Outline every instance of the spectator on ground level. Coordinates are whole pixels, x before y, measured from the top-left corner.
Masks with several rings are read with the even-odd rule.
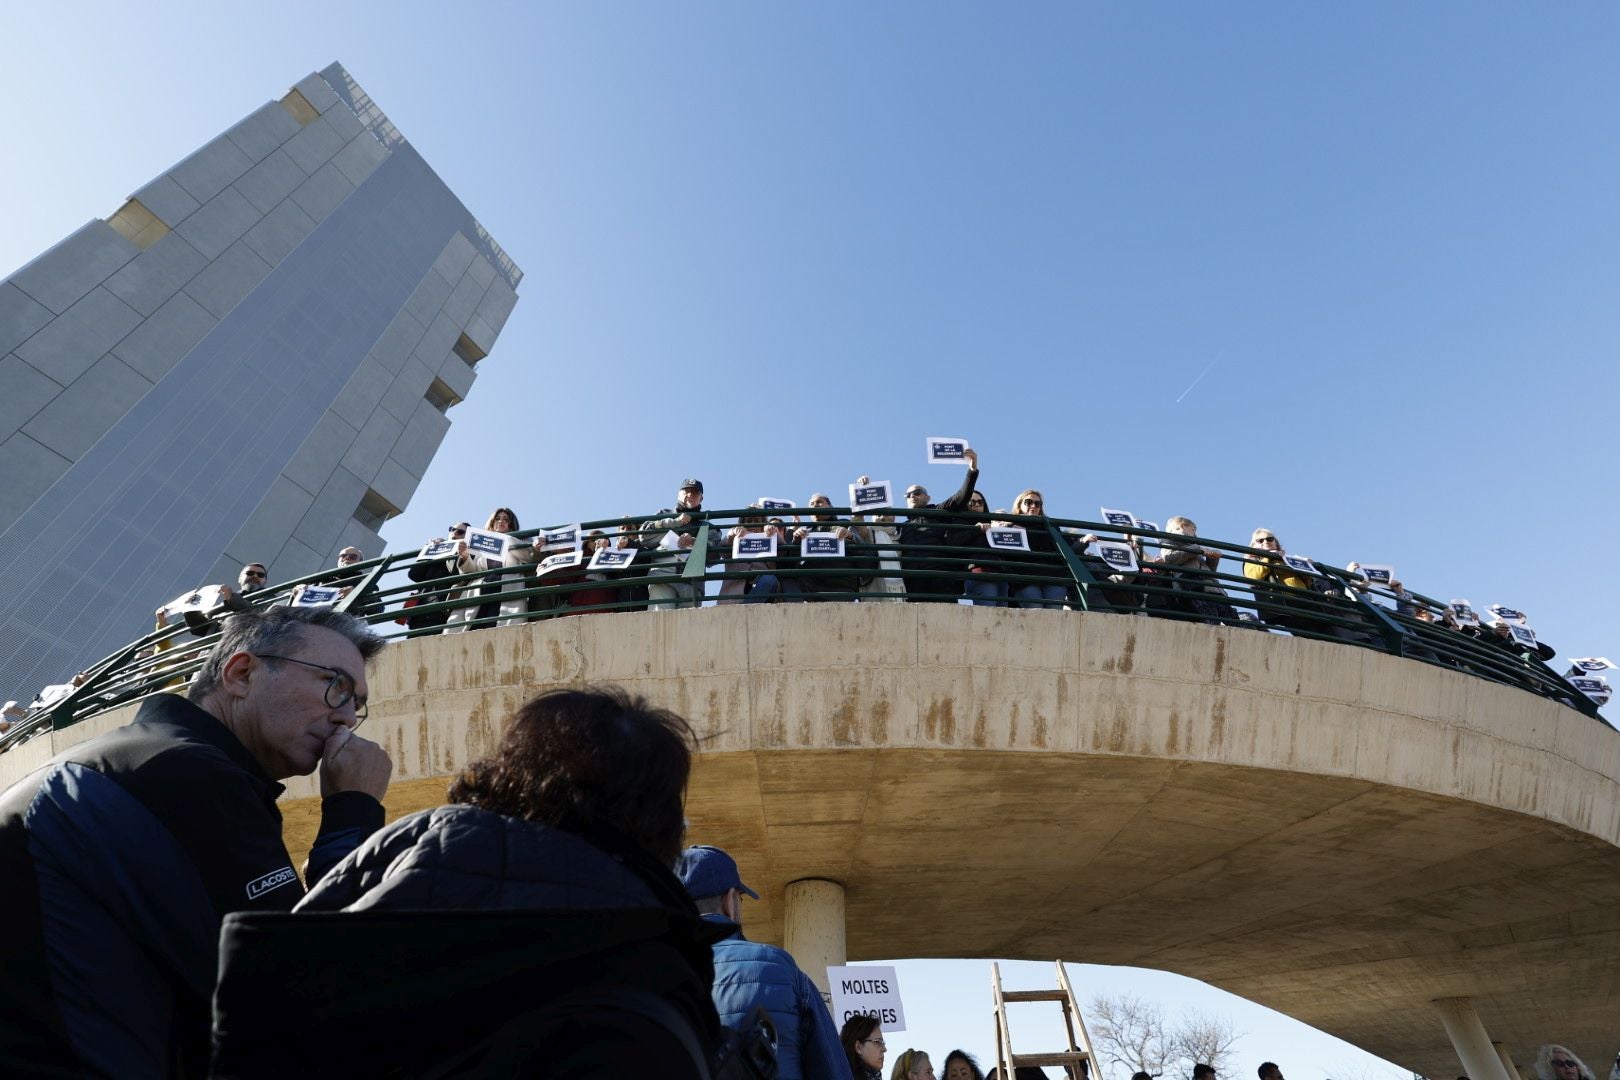
[[[414,561],[407,569],[408,578],[419,584],[407,606],[405,621],[411,631],[422,634],[438,633],[448,620],[449,611],[440,611],[418,614],[413,609],[419,606],[451,601],[460,598],[462,589],[446,587],[443,582],[459,575],[458,562],[460,552],[464,550],[464,539],[470,527],[468,522],[462,521],[447,528],[447,538],[463,543],[444,557]],[[434,537],[427,544],[443,543],[443,538]]]
[[[977,1062],[971,1055],[960,1049],[953,1049],[944,1060],[943,1080],[986,1080]]]
[[[728,936],[714,944],[714,981],[712,995],[721,1023],[738,1030],[757,1005],[768,1012],[777,1032],[777,1080],[847,1080],[848,1073],[836,1029],[818,989],[784,949],[747,940],[742,934],[742,895],[758,899],[758,894],[742,882],[737,865],[728,853],[713,846],[692,846],[683,851],[675,870],[705,921],[729,931]]]
[[[1202,1063],[1195,1063],[1192,1074],[1192,1080],[1217,1080],[1217,1074],[1214,1067],[1210,1065]]]
[[[458,1054],[489,1040],[522,1039],[524,1076],[556,1070],[567,1075],[697,1077],[699,1072],[680,1038],[653,1015],[679,1020],[711,1055],[721,1031],[711,996],[713,930],[703,922],[671,868],[681,850],[684,800],[695,738],[686,719],[613,687],[544,692],[519,708],[494,755],[471,764],[449,787],[449,805],[408,815],[385,828],[334,869],[299,907],[300,911],[378,912],[444,910],[448,930],[468,911],[546,909],[560,927],[537,968],[533,948],[510,961],[523,969],[486,972],[456,995],[442,992],[455,971],[424,971],[419,1000],[406,996],[398,1007],[425,1010],[451,1000],[458,1017],[478,1026],[465,1032],[421,1031],[419,1038],[452,1042]],[[402,1033],[402,1072],[416,1071],[428,1062],[409,1062],[411,1033]],[[389,1010],[381,1003],[374,1007],[380,1026],[389,1026]],[[638,996],[656,1000],[657,1013],[637,1004]],[[332,991],[352,994],[353,984]],[[570,912],[581,918],[570,930]]]
[[[1538,1080],[1596,1080],[1592,1070],[1578,1057],[1565,1046],[1558,1044],[1547,1044],[1539,1047],[1534,1067]]]
[[[646,570],[647,576],[678,577],[685,565],[685,553],[692,551],[701,528],[708,518],[703,510],[704,486],[699,479],[687,478],[681,481],[675,507],[659,510],[659,516],[641,525],[641,543],[644,548],[662,553]],[[647,585],[650,609],[665,609],[701,606],[705,595],[702,582],[658,581]],[[711,556],[722,550],[724,539],[720,529],[710,529],[708,550]],[[674,534],[673,549],[669,554],[662,554],[666,538]]]
[[[882,1071],[887,1047],[877,1018],[864,1015],[855,1015],[846,1020],[840,1031],[840,1038],[853,1080],[883,1080]]]
[[[321,822],[305,873],[311,883],[384,821],[381,803],[392,767],[383,749],[354,733],[366,710],[365,666],[384,644],[355,618],[326,609],[278,609],[231,616],[188,693],[149,696],[132,723],[67,750],[0,796],[0,920],[8,940],[6,976],[0,983],[0,1057],[16,1075],[204,1075],[209,1058],[209,1013],[221,916],[236,910],[287,910],[304,892],[286,849],[275,801],[282,779],[321,771]]]
[[[962,561],[932,549],[944,549],[950,542],[952,529],[961,523],[949,517],[912,514],[901,525],[899,531],[907,597],[911,600],[954,603],[963,594]],[[959,512],[967,508],[979,475],[978,454],[969,448],[964,455],[970,465],[958,490],[939,504],[932,503],[927,488],[920,484],[912,484],[905,493],[908,509]],[[925,576],[931,573],[952,572],[952,577]]]
[[[510,625],[523,621],[528,606],[526,598],[511,598],[512,594],[524,592],[530,579],[529,564],[535,560],[536,548],[526,543],[509,542],[501,558],[469,552],[464,539],[457,546],[456,567],[459,574],[485,573],[463,589],[462,598],[479,597],[480,603],[469,603],[450,612],[445,632],[465,631],[476,621],[478,626]],[[509,507],[498,507],[491,514],[484,527],[486,531],[510,535],[522,529],[517,516]]]
[[[907,1049],[897,1057],[890,1075],[890,1080],[937,1080],[928,1053],[914,1049]]]
[[[1284,1077],[1279,1067],[1273,1062],[1268,1061],[1262,1063],[1257,1070],[1259,1080],[1284,1080]]]

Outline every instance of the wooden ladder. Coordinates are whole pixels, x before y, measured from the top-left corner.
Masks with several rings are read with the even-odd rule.
[[[997,1060],[1002,1080],[1013,1080],[1018,1066],[1064,1066],[1066,1076],[1075,1080],[1087,1080],[1092,1074],[1092,1045],[1063,962],[1055,961],[1058,987],[1052,990],[1006,991],[1002,987],[998,963],[992,962],[992,987],[996,1028]],[[1013,1051],[1006,1009],[1007,1002],[1052,1001],[1061,1004],[1068,1037],[1068,1049],[1049,1053],[1017,1053]]]

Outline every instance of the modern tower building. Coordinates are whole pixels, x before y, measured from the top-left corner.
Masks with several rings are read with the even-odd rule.
[[[137,191],[109,219],[93,221],[0,283],[0,698],[25,699],[150,628],[154,608],[198,584],[233,580],[244,561],[264,561],[277,582],[330,566],[343,545],[380,553],[379,526],[407,504],[450,425],[447,410],[465,397],[516,301],[521,272],[340,64],[334,64],[258,110]]]

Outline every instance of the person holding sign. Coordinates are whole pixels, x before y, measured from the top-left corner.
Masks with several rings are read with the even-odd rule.
[[[846,544],[846,554],[842,556],[805,556],[800,559],[800,569],[817,572],[803,576],[800,582],[801,591],[806,600],[851,599],[847,594],[859,593],[867,574],[861,573],[863,569],[876,570],[876,559],[852,556],[847,553],[847,544],[867,539],[864,530],[857,524],[838,520],[832,512],[830,497],[818,491],[809,498],[810,524],[797,527],[792,535],[794,543],[803,545],[807,536],[829,534]]]
[[[677,579],[647,585],[650,610],[700,607],[704,598],[703,584],[678,579],[685,563],[683,553],[692,551],[701,528],[709,518],[703,510],[704,486],[699,479],[687,478],[681,481],[674,508],[661,510],[659,516],[641,525],[641,546],[650,551],[665,552],[664,561],[649,566],[647,574]],[[719,529],[710,529],[708,547],[711,558],[722,549],[725,542]]]
[[[1253,582],[1255,599],[1276,606],[1260,612],[1262,621],[1319,636],[1332,636],[1332,627],[1311,615],[1318,608],[1310,599],[1312,584],[1307,575],[1291,566],[1284,559],[1285,552],[1280,542],[1270,530],[1263,527],[1253,530],[1250,547],[1256,549],[1247,557],[1243,567],[1244,576]]]
[[[1009,584],[1004,580],[991,580],[989,575],[1000,575],[1006,573],[1006,568],[999,558],[992,553],[987,537],[995,522],[982,518],[965,518],[948,533],[947,542],[950,546],[975,548],[975,552],[970,557],[969,576],[964,584],[964,593],[975,606],[1005,607]],[[970,495],[965,509],[971,514],[982,515],[990,513],[984,494],[976,489]]]
[[[1184,516],[1176,515],[1167,520],[1166,531],[1189,539],[1161,541],[1159,557],[1150,561],[1152,568],[1163,572],[1163,577],[1153,579],[1160,582],[1166,579],[1177,594],[1170,596],[1149,596],[1146,601],[1147,609],[1154,614],[1177,614],[1194,617],[1207,622],[1236,622],[1237,618],[1224,590],[1211,575],[1219,565],[1221,554],[1218,550],[1208,550],[1196,545],[1196,524]]]
[[[1012,523],[1026,529],[1030,553],[1001,552],[1009,570],[1017,573],[1068,577],[1067,570],[1063,565],[1051,530],[1045,520],[1043,495],[1035,489],[1024,489],[1014,500],[1012,511],[1014,517]],[[1038,583],[1014,583],[1011,596],[1019,608],[1059,608],[1070,598],[1066,584],[1051,582]]]
[[[499,616],[499,626],[513,625],[522,621],[527,611],[527,601],[523,599],[500,599],[501,595],[522,592],[527,586],[530,563],[534,562],[535,550],[531,545],[517,545],[508,535],[522,528],[514,511],[506,507],[498,507],[491,514],[483,530],[505,540],[499,555],[478,553],[470,550],[466,538],[457,545],[457,571],[463,575],[484,573],[468,591],[477,596],[487,598],[476,606],[465,606],[450,613],[446,632],[466,631],[475,619],[478,626],[487,626]]]
[[[717,604],[772,602],[784,594],[798,595],[798,581],[790,579],[786,581],[777,576],[777,559],[733,559],[727,563],[727,571],[745,573],[752,576],[726,579],[721,584]],[[778,550],[789,541],[783,525],[770,522],[761,514],[742,514],[738,524],[727,533],[728,542],[734,542],[746,536],[764,535],[775,539]]]
[[[913,513],[899,526],[899,538],[902,548],[901,561],[907,597],[911,601],[955,603],[963,593],[963,579],[959,576],[932,576],[953,571],[961,573],[962,560],[948,557],[941,551],[951,542],[953,530],[963,525],[962,520],[944,515],[926,515]],[[913,484],[904,492],[908,509],[915,511],[941,511],[958,512],[967,509],[979,474],[978,453],[968,447],[960,452],[969,467],[959,488],[940,504],[932,503],[925,485]]]
[[[471,527],[468,522],[461,522],[448,527],[447,538],[432,538],[424,545],[421,556],[407,568],[407,576],[419,585],[407,605],[408,611],[404,620],[413,634],[438,634],[450,616],[445,610],[418,614],[414,609],[420,606],[459,598],[459,590],[445,590],[439,583],[458,575],[458,556],[464,549],[464,538]]]

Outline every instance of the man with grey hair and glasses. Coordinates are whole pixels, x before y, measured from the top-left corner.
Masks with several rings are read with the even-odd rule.
[[[354,733],[367,712],[366,664],[384,645],[360,620],[328,609],[280,609],[231,616],[185,696],[159,693],[145,700],[132,723],[64,750],[0,795],[0,990],[0,1060],[26,1075],[204,1075],[208,1063],[210,1008],[221,919],[234,910],[289,910],[328,869],[380,827],[392,763],[380,746]],[[319,771],[322,820],[301,882],[283,842],[278,781]]]

